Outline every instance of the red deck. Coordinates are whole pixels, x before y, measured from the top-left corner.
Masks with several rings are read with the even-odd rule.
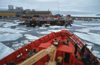
[[[28,56],[27,56],[30,50],[31,51],[33,52],[33,47],[34,49],[35,47],[38,52],[43,49],[50,47],[52,44],[53,46],[53,42],[52,42],[56,36],[57,40],[60,40],[57,47],[56,59],[54,60],[56,60],[58,56],[62,56],[63,58],[62,64],[60,65],[83,65],[85,64],[81,61],[77,60],[74,53],[75,49],[74,45],[76,44],[74,43],[78,43],[78,53],[77,51],[78,58],[82,59],[81,58],[80,53],[79,54],[80,50],[84,44],[80,41],[78,37],[73,34],[72,34],[67,31],[64,30],[59,32],[54,32],[43,37],[39,39],[34,41],[35,42],[32,42],[27,45],[26,45],[12,53],[1,60],[0,61],[0,65],[11,65],[9,64],[13,61],[14,64],[17,65],[19,64],[28,58]],[[48,55],[47,55],[41,59],[36,63],[33,65],[45,65],[45,64],[49,59]],[[66,63],[64,61],[65,53],[69,53],[70,55],[69,61]],[[98,65],[100,64],[100,63],[92,53],[91,52],[91,57],[95,59],[97,61]],[[70,40],[68,45],[65,45],[61,42],[67,42],[67,38],[68,39]],[[85,49],[88,49],[86,50],[90,52],[88,48]]]

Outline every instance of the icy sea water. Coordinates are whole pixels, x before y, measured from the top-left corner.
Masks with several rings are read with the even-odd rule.
[[[19,25],[17,24],[24,21],[14,20],[0,20],[0,59],[8,55],[19,48],[20,48],[25,45],[39,38],[52,32],[57,32],[61,30],[68,30],[78,36],[83,42],[93,46],[92,51],[94,54],[96,56],[100,58],[100,21],[75,21],[72,25],[72,27],[68,27],[66,28],[63,26],[55,26],[43,27],[45,26],[39,27],[35,27],[35,28],[23,26],[24,25]]]

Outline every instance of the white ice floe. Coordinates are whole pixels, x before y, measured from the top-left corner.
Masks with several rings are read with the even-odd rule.
[[[1,35],[0,36],[0,41],[11,41],[19,39],[21,36],[22,38],[22,34],[14,34],[6,33]]]
[[[6,23],[3,22],[0,22],[0,27],[4,27],[2,26]]]
[[[99,30],[100,32],[100,27],[89,27],[87,28],[77,29],[76,31],[88,33],[91,31],[89,30]]]
[[[55,30],[51,30],[39,32],[36,33],[41,34],[46,34],[44,35],[49,34],[53,32],[58,32],[62,30],[68,30],[70,29],[63,28],[61,29]]]
[[[92,50],[92,46],[87,45],[89,46],[86,47],[90,50]]]
[[[100,32],[100,27],[90,27],[92,28],[88,28],[86,29],[93,30],[99,30]]]
[[[72,24],[72,26],[81,27],[85,27],[87,26],[75,24]]]
[[[76,31],[80,32],[89,33],[90,31],[90,29],[84,28],[82,29],[76,29]]]
[[[41,32],[36,32],[39,34],[48,34],[52,32],[49,31],[45,31]]]
[[[12,47],[16,50],[20,48],[25,45],[31,43],[27,40],[23,40],[19,43],[20,42],[13,42],[13,43]]]
[[[39,29],[48,29],[45,27],[39,27]]]
[[[100,23],[82,23],[82,25],[100,25]]]
[[[33,41],[39,38],[39,37],[28,34],[25,34],[24,36],[31,41]]]
[[[94,49],[93,54],[99,58],[100,58],[100,52],[96,50],[95,51]]]
[[[94,43],[100,45],[100,38],[99,40],[100,36],[99,34],[89,33],[87,34],[75,32],[73,33],[75,34],[81,38],[83,39]]]
[[[19,24],[13,23],[7,23],[2,26],[5,27],[17,26]]]
[[[7,33],[21,33],[26,31],[24,31],[15,29],[5,28],[0,28],[0,32]]]
[[[19,27],[21,28],[16,28],[16,30],[27,31],[29,30],[25,28],[23,28]]]
[[[16,43],[18,44],[13,44],[12,47],[16,50],[22,47],[23,45],[24,47],[24,43]]]
[[[29,40],[22,40],[21,43],[26,44],[30,43]]]
[[[64,26],[50,26],[50,28],[56,29],[54,28],[60,28]]]
[[[0,59],[1,59],[13,52],[14,52],[14,50],[8,47],[2,43],[0,43]]]
[[[57,32],[62,30],[47,30],[49,31],[37,32],[39,34],[46,34],[44,35],[49,34],[52,32]]]
[[[54,32],[58,32],[62,30],[63,29],[59,30],[49,30],[47,31]]]
[[[86,46],[90,49],[88,50],[92,50],[92,49],[94,46],[94,44],[87,42],[84,43],[88,45]]]

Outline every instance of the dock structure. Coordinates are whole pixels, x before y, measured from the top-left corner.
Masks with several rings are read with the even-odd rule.
[[[52,18],[53,17],[49,18],[50,17],[46,18],[36,17],[38,18],[33,18],[28,20],[28,18],[24,23],[20,23],[23,25],[27,25],[29,27],[30,26],[34,27],[35,26],[41,26],[47,24],[52,25],[56,25],[63,26],[65,24],[65,20],[64,19]]]
[[[83,20],[90,21],[100,19],[100,16],[72,16],[72,19],[75,20]]]

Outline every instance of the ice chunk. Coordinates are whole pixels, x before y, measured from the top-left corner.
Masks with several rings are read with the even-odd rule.
[[[13,44],[12,47],[16,50],[22,47],[23,46],[25,45],[22,43],[16,43],[18,44]]]
[[[3,25],[3,27],[7,27],[16,26],[19,24],[11,23],[5,23],[7,24]]]
[[[94,49],[93,54],[99,58],[100,58],[100,55],[99,51],[95,50]]]
[[[22,27],[18,28],[15,29],[23,31],[28,31],[28,29],[24,28],[20,28]]]
[[[94,45],[94,44],[87,42],[86,42],[83,44],[87,44],[88,49],[91,50],[92,50],[92,49]]]
[[[60,28],[64,26],[62,26],[50,26],[50,28]]]
[[[40,34],[50,34],[52,32],[58,32],[62,30],[68,30],[70,29],[61,28],[63,29],[53,30],[54,29],[51,30],[39,32],[36,33]]]
[[[87,33],[89,33],[90,30],[85,28],[81,29],[77,29],[76,31]]]
[[[100,23],[92,23],[86,24],[88,23],[82,23],[82,25],[100,25]]]
[[[81,27],[85,27],[87,26],[75,24],[72,24],[72,26]]]
[[[100,30],[100,27],[93,27],[91,28],[92,27],[88,28],[79,29],[75,30],[81,32],[89,33],[90,30]]]
[[[89,33],[87,34],[75,32],[73,33],[75,34],[81,38],[83,39],[94,43],[100,45],[100,38],[99,40],[100,36],[99,34]]]
[[[48,29],[45,27],[41,27],[38,29]]]
[[[48,34],[52,32],[49,31],[45,31],[41,32],[36,32],[39,34]]]
[[[37,32],[39,34],[50,34],[52,32],[57,32],[62,30],[47,30],[49,31]]]
[[[39,38],[39,37],[28,34],[23,35],[28,39],[32,41],[33,41]]]
[[[20,39],[18,38],[22,37],[22,34],[14,34],[6,33],[1,35],[0,36],[0,41],[10,41]]]
[[[62,30],[49,30],[47,31],[54,32],[58,32]]]
[[[0,28],[0,32],[2,32],[6,33],[4,32],[9,33],[18,33],[25,32],[25,31],[13,29],[7,28]]]
[[[1,59],[13,52],[14,52],[14,50],[6,46],[2,43],[0,43],[0,59]]]

